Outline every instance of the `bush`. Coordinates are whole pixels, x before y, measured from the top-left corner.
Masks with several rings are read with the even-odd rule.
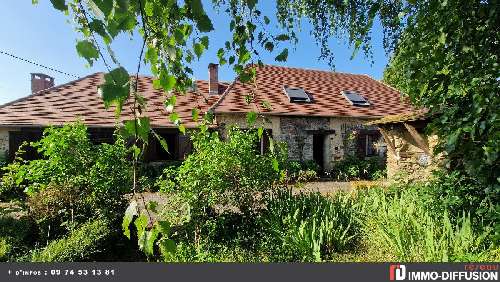
[[[34,241],[35,230],[33,222],[25,215],[20,216],[18,211],[13,213],[0,215],[0,261],[8,261],[27,252],[29,247]]]
[[[31,262],[63,262],[86,261],[92,260],[93,256],[104,251],[103,248],[107,239],[109,238],[114,231],[110,227],[108,222],[98,218],[97,220],[89,221],[73,231],[67,237],[53,241],[46,247],[31,254]]]
[[[269,256],[272,261],[317,261],[328,260],[334,253],[352,251],[360,238],[359,206],[349,194],[338,193],[329,198],[318,193],[293,195],[290,190],[278,192],[267,204],[267,209],[261,218],[264,229],[264,234],[269,234],[264,245],[269,252]]]
[[[34,209],[39,211],[44,206],[43,202],[56,204],[46,212],[52,213],[47,218],[56,218],[55,213],[68,211],[75,208],[70,206],[78,202],[71,200],[78,198],[79,209],[92,210],[92,216],[104,215],[113,220],[124,211],[124,203],[123,194],[130,192],[132,185],[132,168],[127,158],[128,150],[125,145],[125,141],[118,136],[114,144],[93,145],[88,138],[87,128],[82,123],[74,123],[58,128],[52,127],[45,129],[42,140],[30,144],[39,152],[43,159],[28,161],[19,158],[4,168],[5,174],[2,178],[0,196],[15,195],[21,198],[28,197],[38,201],[30,201]],[[75,218],[86,218],[88,214],[84,213],[80,215],[74,214]],[[60,188],[60,193],[54,191]],[[44,193],[48,187],[50,191]],[[45,195],[49,197],[44,200]]]
[[[39,225],[41,230],[41,236],[47,239],[63,234],[68,230],[72,230],[77,223],[84,222],[90,217],[92,217],[92,210],[91,206],[87,204],[88,191],[85,191],[85,187],[80,187],[69,184],[51,184],[44,189],[29,196],[28,203],[31,215]]]
[[[333,164],[333,169],[329,173],[330,177],[339,181],[360,180],[375,180],[386,177],[385,165],[385,161],[378,157],[373,157],[366,159],[360,159],[356,156],[348,155],[345,159],[338,161]]]
[[[286,169],[287,171],[287,177],[289,182],[297,182],[301,183],[315,180],[318,176],[318,174],[321,169],[318,164],[314,161],[298,162],[300,161],[288,161]]]
[[[194,150],[179,168],[176,176],[172,178],[170,173],[163,179],[170,179],[165,181],[161,190],[174,190],[179,192],[190,205],[194,213],[205,213],[207,208],[220,207],[234,207],[245,213],[249,213],[261,204],[264,194],[272,189],[282,176],[280,169],[283,157],[282,151],[263,155],[257,151],[255,145],[259,138],[257,132],[241,130],[237,128],[230,128],[226,140],[222,140],[216,132],[210,133],[203,131],[194,133],[192,137]]]
[[[495,201],[495,197],[490,197],[486,194],[493,192],[482,187],[474,180],[456,171],[451,172],[442,170],[434,171],[433,180],[427,183],[427,187],[434,200],[432,207],[440,212],[448,211],[452,217],[456,216],[460,217],[464,211],[469,212],[473,219],[473,224],[479,227],[482,225],[498,224],[500,221],[500,198],[497,194]],[[496,235],[500,241],[500,229]]]
[[[437,215],[429,211],[429,203],[424,191],[409,187],[390,193],[376,188],[367,190],[364,195],[359,196],[366,204],[366,216],[365,228],[367,239],[366,243],[371,249],[389,256],[387,260],[422,262],[470,261],[487,260],[488,246],[486,240],[488,232],[479,234],[473,230],[469,215],[463,215],[454,225],[450,220],[447,212]]]

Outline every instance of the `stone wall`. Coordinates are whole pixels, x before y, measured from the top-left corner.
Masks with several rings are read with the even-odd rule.
[[[0,128],[0,157],[2,156],[6,156],[8,155],[9,145],[9,133],[8,129],[2,128]]]
[[[368,129],[363,124],[368,121],[366,119],[346,118],[337,117],[333,118],[325,117],[304,117],[282,116],[270,116],[266,121],[259,119],[256,124],[270,130],[271,128],[274,140],[285,142],[288,147],[289,155],[290,159],[294,160],[305,161],[313,159],[313,133],[322,131],[325,136],[323,150],[323,167],[327,170],[331,170],[333,165],[334,161],[341,160],[347,154],[351,154],[355,153],[355,147],[356,143],[351,140],[352,132],[361,129]],[[228,125],[232,124],[237,125],[243,128],[247,127],[245,114],[216,114],[216,120],[219,125]]]
[[[388,178],[404,177],[411,180],[416,179],[424,179],[428,177],[434,169],[436,169],[442,159],[442,155],[435,155],[433,150],[438,140],[436,135],[427,136],[421,133],[420,134],[428,145],[429,151],[430,151],[428,155],[415,141],[411,135],[401,123],[387,128],[384,127],[393,143],[395,149],[395,153],[389,149],[387,151],[387,172]]]
[[[280,126],[281,134],[275,137],[280,141],[286,142],[288,147],[289,157],[290,159],[304,161],[313,159],[313,136],[311,131],[318,131],[322,130],[325,131],[330,129],[328,118],[314,117],[307,118],[299,117],[280,117]]]

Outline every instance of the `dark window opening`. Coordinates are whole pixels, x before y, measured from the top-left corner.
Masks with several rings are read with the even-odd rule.
[[[21,155],[19,152],[19,156],[26,160],[31,160],[40,159],[41,157],[40,153],[38,153],[36,149],[29,145],[30,141],[31,142],[39,141],[42,137],[43,133],[43,129],[24,129],[21,131],[9,131],[9,160],[14,160],[19,149],[24,142],[28,143],[28,146],[23,146],[22,151],[24,151]]]
[[[263,131],[262,138],[261,138],[255,142],[254,148],[259,154],[263,155],[269,152],[270,148],[270,139],[272,139],[272,130],[270,129],[264,129]],[[255,133],[257,132],[257,129],[244,129],[246,130]]]
[[[261,155],[263,155],[269,152],[270,148],[270,139],[272,139],[272,130],[270,129],[264,129],[262,137],[259,142],[259,151]]]
[[[316,163],[322,168],[324,167],[324,145],[325,135],[323,134],[314,134],[313,137],[313,158]]]
[[[145,158],[146,161],[160,161],[177,160],[177,154],[178,134],[172,133],[158,133],[159,136],[167,143],[168,147],[168,152],[164,149],[160,141],[153,135],[150,136],[146,151]]]
[[[285,93],[288,97],[290,102],[299,103],[310,103],[311,99],[309,95],[304,91],[304,89],[296,87],[292,87],[284,86],[284,89]]]
[[[342,94],[352,105],[357,106],[363,106],[365,107],[370,106],[370,103],[361,95],[355,91],[348,90],[346,91],[342,91]]]
[[[357,138],[357,155],[362,158],[367,157],[377,156],[379,153],[377,144],[379,139],[381,137],[379,132],[377,131],[367,131],[359,134]]]

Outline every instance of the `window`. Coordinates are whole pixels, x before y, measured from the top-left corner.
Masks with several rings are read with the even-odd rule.
[[[288,97],[290,102],[297,103],[308,103],[312,102],[308,94],[301,88],[284,86],[284,91],[287,96]]]
[[[355,91],[347,90],[346,91],[342,91],[342,94],[352,105],[357,106],[370,106],[370,104],[365,98]]]
[[[365,154],[367,156],[373,156],[375,154],[373,136],[371,135],[366,135],[366,140],[365,145],[366,143]]]

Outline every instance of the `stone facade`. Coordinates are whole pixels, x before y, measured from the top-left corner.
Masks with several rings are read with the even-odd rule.
[[[9,147],[9,131],[6,129],[4,129],[0,128],[0,157],[2,156],[6,156],[8,155]]]
[[[297,117],[280,117],[280,127],[281,135],[272,135],[279,141],[287,142],[288,151],[290,159],[299,161],[312,160],[313,158],[313,136],[312,132],[325,131],[330,130],[328,118],[314,117],[309,118]]]
[[[262,126],[266,129],[270,129],[275,140],[287,143],[290,160],[306,161],[314,159],[313,140],[313,135],[320,134],[323,138],[322,158],[323,162],[322,167],[327,171],[332,169],[334,162],[343,159],[346,154],[355,154],[357,149],[355,140],[352,139],[354,132],[367,129],[376,130],[376,127],[368,127],[363,124],[368,121],[364,119],[335,117],[306,117],[284,116],[268,116],[267,120],[259,119],[256,126]],[[246,128],[247,126],[245,114],[216,114],[216,120],[219,125],[236,125],[242,128]]]
[[[394,150],[388,148],[387,155],[387,172],[388,178],[396,178],[400,176],[411,180],[420,179],[424,179],[430,176],[431,172],[438,167],[443,155],[434,155],[434,148],[437,143],[438,139],[436,135],[427,135],[420,133],[424,141],[427,148],[422,148],[422,145],[415,141],[415,139],[402,124],[396,124],[394,125],[381,127],[385,130],[390,140],[386,140],[387,143],[392,142]]]

